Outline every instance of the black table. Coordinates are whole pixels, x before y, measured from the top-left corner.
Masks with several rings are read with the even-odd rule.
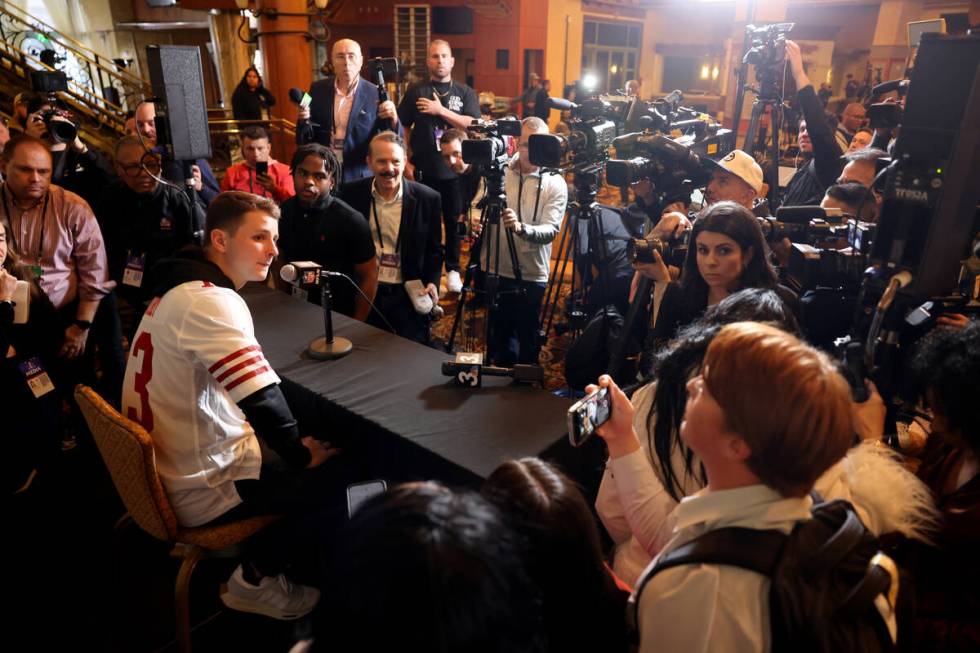
[[[323,335],[322,310],[317,306],[269,288],[249,287],[242,293],[252,312],[256,336],[269,362],[283,381],[283,390],[302,427],[323,435],[344,448],[354,448],[368,461],[371,474],[394,481],[434,478],[451,484],[476,485],[505,459],[534,456],[575,461],[578,452],[567,445],[565,414],[571,402],[539,388],[513,385],[507,378],[485,378],[482,389],[457,388],[441,372],[441,364],[452,356],[334,313],[334,333],[352,340],[355,350],[341,360],[317,361],[305,354],[310,340]]]

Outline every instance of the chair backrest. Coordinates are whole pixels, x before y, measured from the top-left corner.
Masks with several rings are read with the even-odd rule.
[[[89,387],[79,384],[75,390],[75,397],[113,480],[114,484],[130,515],[143,530],[160,540],[174,541],[177,531],[176,517],[156,470],[151,437],[139,424],[123,416]]]

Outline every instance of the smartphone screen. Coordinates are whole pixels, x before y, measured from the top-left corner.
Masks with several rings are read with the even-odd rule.
[[[576,403],[569,409],[567,418],[570,443],[577,447],[585,443],[594,433],[596,429],[607,421],[611,415],[611,401],[609,397],[607,388],[600,389]]]
[[[256,174],[268,175],[268,162],[256,162],[255,166]]]
[[[383,493],[387,488],[386,481],[379,479],[359,483],[355,483],[348,486],[347,490],[348,516],[352,516],[356,511],[365,501],[374,496]]]

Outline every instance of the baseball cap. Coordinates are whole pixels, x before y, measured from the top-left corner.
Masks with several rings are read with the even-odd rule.
[[[741,150],[735,149],[717,161],[710,160],[709,167],[715,166],[738,177],[754,189],[756,193],[761,193],[763,186],[763,171],[753,157]]]

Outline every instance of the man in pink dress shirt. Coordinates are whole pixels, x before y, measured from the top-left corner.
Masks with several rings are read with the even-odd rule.
[[[88,204],[78,196],[51,183],[51,157],[45,144],[37,138],[21,136],[9,141],[3,151],[7,174],[6,181],[0,189],[0,209],[25,263],[32,268],[49,300],[59,312],[74,304],[75,310],[65,331],[62,354],[69,358],[79,357],[85,349],[88,333],[102,297],[112,290],[114,284],[109,280],[104,246],[100,228]]]

